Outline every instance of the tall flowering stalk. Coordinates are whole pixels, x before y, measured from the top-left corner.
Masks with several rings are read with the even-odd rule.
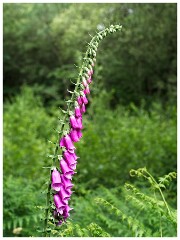
[[[70,212],[73,208],[69,206],[70,197],[73,192],[72,189],[73,188],[72,179],[73,176],[76,172],[76,166],[78,162],[78,158],[75,152],[76,148],[75,149],[74,143],[79,141],[82,137],[83,121],[83,115],[86,111],[86,106],[88,103],[88,99],[87,97],[90,92],[90,86],[92,82],[92,77],[94,72],[94,68],[96,60],[96,54],[99,42],[109,34],[113,33],[117,31],[121,30],[122,26],[118,25],[111,25],[110,27],[96,34],[92,39],[88,46],[84,59],[83,63],[78,76],[74,91],[72,92],[68,91],[72,94],[71,99],[67,101],[67,109],[65,112],[63,109],[64,116],[61,121],[60,131],[58,131],[58,137],[52,157],[52,164],[47,192],[46,207],[45,211],[44,232],[47,237],[47,230],[48,220],[53,219],[53,222],[57,225],[61,225],[70,216]],[[68,124],[68,128],[64,130],[66,122]],[[51,201],[51,194],[53,199],[53,204]],[[57,163],[59,165],[57,168]]]

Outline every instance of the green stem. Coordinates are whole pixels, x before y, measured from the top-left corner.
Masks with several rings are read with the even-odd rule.
[[[48,188],[46,202],[45,216],[44,225],[45,226],[44,229],[44,234],[46,238],[47,235],[47,229],[48,217],[49,209],[50,195],[51,184],[49,181],[48,186]]]
[[[157,187],[159,191],[165,205],[170,216],[171,217],[172,217],[171,212],[168,205],[162,192],[161,189],[156,181],[152,175],[147,171],[146,172],[150,177],[153,181]]]

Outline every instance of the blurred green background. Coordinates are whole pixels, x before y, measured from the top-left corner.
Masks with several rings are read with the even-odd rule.
[[[58,117],[62,117],[58,107],[66,108],[64,100],[70,96],[66,89],[72,90],[73,86],[70,80],[75,81],[82,58],[88,43],[96,31],[102,30],[112,24],[123,24],[123,31],[107,37],[100,45],[97,54],[97,60],[88,108],[84,118],[83,140],[76,144],[77,153],[80,157],[76,174],[73,179],[75,185],[71,205],[74,209],[71,215],[72,223],[84,227],[95,223],[111,236],[134,236],[128,226],[102,210],[93,200],[99,196],[106,198],[111,194],[119,208],[135,218],[138,210],[126,198],[123,185],[128,181],[134,184],[147,194],[153,195],[147,184],[137,179],[132,179],[129,175],[129,170],[145,166],[156,178],[176,170],[176,115],[177,81],[176,77],[177,59],[177,5],[172,3],[154,4],[107,4],[78,4],[74,3],[40,4],[11,4],[5,3],[3,7],[3,28],[4,36],[3,47],[4,57],[3,61],[4,89],[4,161],[3,218],[4,236],[42,236],[36,229],[42,226],[42,213],[41,208],[45,205],[44,184],[47,180],[50,171],[43,167],[51,165],[51,159],[46,158],[48,154],[52,154],[53,146],[47,140],[56,141],[57,135],[53,128],[58,128]],[[150,231],[152,236],[159,236],[157,219],[156,214],[149,210],[138,217]],[[171,209],[176,209],[176,182],[172,182],[164,192]],[[176,236],[176,230],[164,221],[163,230],[163,236]],[[72,233],[75,237],[80,235]],[[18,227],[23,227],[18,232]],[[96,236],[95,232],[90,235]],[[88,229],[92,230],[92,225]]]

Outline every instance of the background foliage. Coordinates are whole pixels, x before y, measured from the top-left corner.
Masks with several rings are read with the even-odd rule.
[[[66,95],[66,90],[70,84],[69,80],[77,76],[77,70],[73,64],[80,65],[82,57],[82,53],[91,37],[98,28],[100,30],[112,23],[122,23],[124,32],[116,34],[110,38],[105,39],[103,44],[101,44],[97,60],[96,77],[101,80],[107,89],[114,89],[112,103],[120,102],[127,105],[130,101],[140,104],[142,98],[147,100],[149,104],[153,98],[160,98],[164,101],[170,100],[175,101],[176,93],[176,49],[177,39],[176,34],[177,22],[176,4],[75,4],[4,4],[4,93],[5,99],[11,94],[16,94],[23,83],[27,83],[33,86],[43,94],[44,100],[47,101],[58,99],[58,94]]]
[[[130,178],[129,170],[146,166],[150,173],[157,178],[176,170],[176,28],[176,4],[77,4],[4,4],[4,136],[4,187],[3,191],[4,223],[4,236],[41,236],[43,210],[47,177],[49,171],[46,167],[50,165],[47,155],[52,153],[53,145],[47,141],[56,141],[56,133],[52,128],[58,128],[58,117],[62,116],[57,106],[64,106],[63,99],[68,97],[67,90],[73,87],[69,80],[76,80],[78,68],[73,64],[80,65],[88,42],[96,30],[100,30],[112,23],[121,23],[124,31],[105,39],[98,51],[92,94],[84,121],[83,137],[81,142],[77,143],[77,153],[80,157],[77,169],[77,174],[73,180],[75,185],[71,203],[74,208],[67,226],[62,226],[61,231],[54,230],[50,236],[162,236],[176,236],[176,226],[166,215],[161,214],[165,211],[159,195],[154,196],[154,191],[147,181],[137,178]],[[174,180],[164,190],[164,194],[174,215],[176,207],[176,181]],[[136,195],[123,186],[127,182],[136,187],[141,194]],[[138,219],[134,224],[132,219]]]

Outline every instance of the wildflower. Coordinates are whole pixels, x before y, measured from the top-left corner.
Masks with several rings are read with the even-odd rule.
[[[78,158],[75,154],[72,154],[67,151],[66,150],[64,157],[65,157],[64,161],[65,160],[68,165],[68,166],[71,170],[75,170],[76,168],[77,163],[76,159]],[[77,158],[74,157],[76,156]]]
[[[67,179],[72,179],[72,174],[73,176],[74,172],[68,165],[64,159],[62,158],[60,162],[60,165],[62,172]]]
[[[68,150],[73,152],[75,148],[71,139],[69,135],[67,133],[67,135],[63,137],[60,141],[60,147],[66,147]]]
[[[65,220],[70,216],[69,211],[70,211],[74,208],[70,208],[67,204],[64,209],[63,214],[64,220]]]
[[[88,102],[88,100],[84,94],[81,98],[82,98],[82,102],[85,104],[89,103]]]
[[[63,136],[60,140],[60,145],[59,143],[60,147],[65,147],[65,143],[64,138]]]
[[[79,138],[83,137],[82,136],[82,132],[81,129],[77,129],[77,133]]]
[[[70,153],[69,151],[65,151],[64,154],[64,158],[67,162],[68,164],[72,163],[76,163],[76,161],[78,158],[76,154],[74,153]]]
[[[90,84],[92,81],[91,75],[87,80],[88,83]]]
[[[84,90],[84,92],[83,90],[84,94],[90,94],[90,90],[88,85]]]
[[[83,103],[81,97],[79,95],[77,99],[79,105],[83,105],[81,104]]]
[[[71,182],[71,180],[66,178],[64,175],[61,175],[61,178],[62,182],[64,185],[65,190],[68,191],[74,186]]]
[[[78,106],[76,107],[75,108],[75,116],[77,117],[81,117],[82,115],[81,114],[80,107]]]
[[[70,134],[71,140],[74,142],[78,142],[79,140],[78,133],[77,135],[77,130],[75,129],[71,129]]]
[[[52,182],[51,185],[52,189],[53,189],[58,192],[59,191],[60,191],[62,185],[61,181],[61,177],[59,171],[55,168],[52,173],[52,177],[51,178]]]
[[[74,115],[71,115],[70,118],[70,123],[73,129],[74,128],[78,128],[78,125],[76,119]]]
[[[82,104],[81,111],[81,113],[85,113],[86,111],[86,109],[85,104]]]
[[[64,187],[62,187],[60,193],[59,191],[59,195],[62,201],[63,202],[67,204],[67,202],[70,198],[70,194],[71,196],[70,192],[67,192]]]
[[[82,123],[82,118],[80,116],[78,119],[77,117],[78,129],[82,129],[83,128]]]
[[[65,205],[62,201],[59,195],[60,194],[55,194],[53,198],[54,199],[54,203],[56,207],[57,212],[61,214],[63,214],[63,211],[65,207]]]

